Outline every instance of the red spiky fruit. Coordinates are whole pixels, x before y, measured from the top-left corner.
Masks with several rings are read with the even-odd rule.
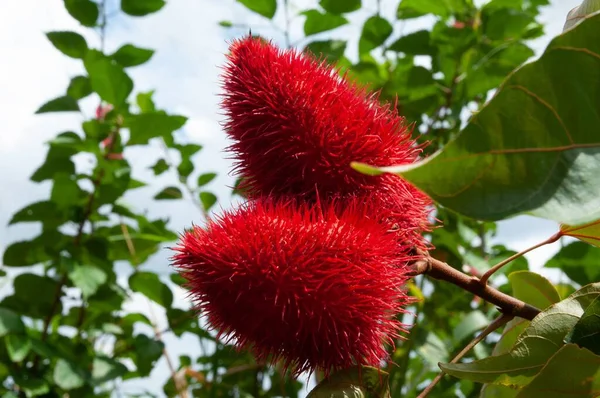
[[[188,282],[189,291],[201,313],[206,316],[209,325],[228,341],[234,341],[238,347],[250,349],[259,360],[280,361],[295,374],[319,368],[327,372],[356,364],[378,366],[387,356],[385,344],[391,344],[403,329],[397,317],[410,300],[402,288],[408,278],[406,266],[408,259],[399,249],[394,234],[389,233],[385,227],[365,216],[363,206],[349,205],[342,211],[291,202],[277,202],[261,199],[226,213],[203,228],[196,227],[184,234],[175,250],[174,265]]]
[[[226,117],[225,128],[233,143],[230,148],[236,162],[236,171],[243,179],[243,186],[251,197],[266,195],[302,197],[306,200],[355,197],[378,199],[374,216],[389,221],[389,226],[404,228],[417,245],[423,245],[421,234],[428,227],[429,199],[414,187],[397,176],[389,175],[374,177],[361,174],[351,168],[351,162],[356,161],[378,166],[386,166],[413,163],[418,159],[420,149],[414,142],[403,118],[387,104],[381,104],[376,96],[368,93],[365,89],[342,78],[335,69],[309,55],[293,50],[281,50],[262,39],[247,37],[232,43],[223,76],[224,97],[222,103]]]

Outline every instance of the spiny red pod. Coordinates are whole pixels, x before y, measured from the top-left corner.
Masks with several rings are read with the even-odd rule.
[[[327,372],[357,364],[378,366],[387,358],[386,345],[392,343],[404,329],[398,319],[411,299],[405,293],[403,286],[407,279],[407,256],[399,252],[396,238],[381,225],[365,216],[363,206],[349,205],[342,212],[319,206],[263,199],[249,202],[238,209],[227,212],[203,228],[196,227],[182,235],[173,258],[174,266],[188,282],[189,291],[198,309],[220,336],[242,348],[249,348],[259,361],[280,361],[295,374],[321,369]]]
[[[381,104],[375,95],[341,77],[335,69],[309,55],[293,50],[281,50],[262,39],[247,37],[232,43],[223,75],[223,108],[226,116],[225,129],[233,142],[230,149],[236,162],[236,171],[243,179],[245,188],[251,198],[266,195],[301,197],[308,200],[355,197],[370,198],[375,195],[384,208],[377,216],[390,220],[390,226],[401,226],[421,232],[427,225],[429,199],[410,184],[396,176],[366,176],[352,169],[351,162],[355,161],[377,166],[385,166],[414,163],[418,158],[420,149],[411,138],[411,133],[402,117],[387,104]]]

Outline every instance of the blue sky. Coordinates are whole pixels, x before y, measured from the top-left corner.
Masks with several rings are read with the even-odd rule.
[[[230,187],[234,180],[228,173],[231,165],[223,151],[228,143],[219,125],[218,86],[219,67],[223,62],[228,40],[244,30],[229,31],[218,26],[218,21],[225,20],[252,25],[253,30],[280,43],[283,37],[262,18],[251,14],[233,0],[170,0],[161,12],[146,18],[114,17],[110,22],[107,39],[107,50],[111,51],[128,42],[141,47],[156,49],[156,53],[148,64],[130,70],[138,91],[156,90],[155,99],[159,107],[190,117],[183,131],[185,139],[205,146],[195,159],[198,173],[213,171],[219,175],[208,187],[219,196],[219,205],[225,208],[231,205]],[[83,72],[80,62],[65,57],[53,48],[43,33],[54,30],[73,30],[83,34],[91,45],[98,46],[98,36],[81,27],[65,12],[61,0],[5,0],[0,3],[0,53],[4,55],[0,76],[0,184],[3,188],[0,197],[0,253],[10,242],[34,236],[39,227],[27,225],[5,227],[14,212],[25,205],[48,196],[50,185],[32,183],[27,179],[42,162],[47,150],[46,142],[59,132],[77,129],[83,118],[77,114],[34,115],[35,110],[46,101],[63,94],[71,77]],[[190,202],[158,203],[148,200],[154,193],[177,179],[172,173],[155,178],[147,168],[155,162],[160,152],[158,147],[128,150],[125,154],[136,172],[136,178],[150,182],[149,187],[127,197],[126,201],[146,209],[155,217],[169,217],[174,228],[179,229],[202,221],[202,216]],[[530,217],[519,217],[499,223],[497,241],[517,250],[526,248],[554,233],[558,227],[555,223]],[[541,19],[546,25],[546,35],[532,44],[537,52],[541,52],[549,40],[561,31],[568,11],[579,4],[580,0],[555,0],[543,10]],[[334,31],[333,36],[355,38],[348,46],[355,47],[361,23],[375,8],[375,0],[363,0],[366,10],[350,15],[351,25]],[[196,339],[186,338],[179,341],[166,337],[173,358],[197,345]],[[163,250],[145,266],[164,275],[169,274],[167,250]],[[166,374],[165,363],[161,361],[153,378],[142,385],[152,391],[159,391]],[[538,269],[556,248],[547,246],[528,256],[534,267]],[[404,33],[427,26],[431,19],[424,18],[403,26]],[[136,296],[127,306],[132,309],[148,312],[145,301]],[[292,38],[302,37],[302,18],[296,18],[291,26]],[[314,6],[318,1],[296,0],[292,12]],[[382,10],[390,16],[394,11],[397,0],[382,0]],[[98,98],[88,98],[83,102],[84,112],[91,116]],[[184,291],[177,290],[177,304],[182,307],[188,306]],[[131,393],[143,386],[137,382],[124,386]],[[10,286],[0,283],[0,296],[10,291]],[[165,319],[159,308],[155,308],[160,323],[165,324]],[[123,281],[131,271],[123,267],[120,272]],[[275,20],[282,27],[283,15],[279,12]],[[86,167],[86,158],[77,159],[80,167]]]

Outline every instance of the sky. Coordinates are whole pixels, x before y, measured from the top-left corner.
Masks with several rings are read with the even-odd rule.
[[[218,210],[232,206],[230,188],[235,179],[228,174],[232,165],[224,152],[227,142],[220,124],[221,118],[218,103],[220,67],[223,63],[228,41],[246,32],[244,28],[228,30],[218,26],[218,21],[225,20],[252,26],[252,30],[281,44],[283,36],[264,19],[246,11],[244,7],[233,0],[170,0],[159,13],[143,18],[134,18],[117,15],[110,18],[105,49],[111,51],[128,42],[141,47],[156,49],[156,53],[147,65],[130,69],[136,92],[154,90],[157,107],[189,117],[182,133],[184,140],[203,145],[203,149],[194,159],[198,173],[215,172],[219,175],[208,187],[219,197]],[[81,27],[67,14],[61,0],[5,0],[0,2],[0,52],[3,56],[0,78],[0,184],[3,188],[0,193],[0,253],[11,242],[36,236],[40,227],[26,224],[6,227],[13,213],[25,205],[49,197],[50,184],[33,184],[28,178],[42,162],[47,150],[46,142],[60,132],[77,129],[83,119],[81,115],[72,113],[33,115],[41,104],[64,93],[71,77],[83,72],[80,62],[63,56],[46,39],[44,32],[56,30],[72,30],[83,34],[92,46],[99,46],[98,35]],[[168,217],[172,227],[178,230],[203,221],[201,213],[188,201],[165,202],[157,203],[148,199],[156,192],[175,181],[175,175],[168,173],[156,178],[148,168],[157,160],[160,150],[157,146],[127,150],[125,156],[133,166],[135,178],[149,182],[149,186],[127,196],[124,201],[146,209],[152,217]],[[555,222],[524,216],[498,223],[498,232],[493,242],[502,243],[515,250],[525,249],[553,234],[558,227]],[[580,0],[552,0],[550,6],[544,8],[540,20],[546,24],[546,35],[532,44],[538,55],[552,38],[561,32],[568,11],[580,4]],[[361,23],[375,10],[375,0],[362,0],[366,10],[350,15],[351,25],[335,30],[332,36],[353,37],[348,48],[355,48]],[[165,362],[161,360],[151,378],[145,381],[128,382],[122,390],[133,393],[144,387],[160,394],[166,373]],[[179,340],[166,336],[165,340],[174,359],[198,343],[189,336]],[[152,258],[144,267],[164,275],[170,273],[168,262],[169,252],[165,249]],[[527,255],[532,267],[537,271],[556,250],[556,246],[547,246]],[[148,313],[147,302],[137,295],[127,304],[128,309]],[[429,25],[431,19],[424,18],[405,24],[402,31],[407,33]],[[315,0],[292,0],[292,14],[315,5]],[[290,27],[293,42],[302,35],[302,17],[294,19]],[[385,15],[393,15],[398,0],[382,0],[382,9]],[[85,113],[90,116],[98,102],[97,98],[88,98],[81,103]],[[176,289],[176,303],[183,309],[189,305],[184,291]],[[10,279],[0,282],[0,297],[10,292]],[[154,307],[160,326],[166,326],[166,320],[160,308]],[[131,270],[121,266],[119,270],[120,279],[125,282]],[[274,20],[283,27],[284,16],[279,11]],[[77,159],[78,167],[85,167],[85,158]],[[542,274],[552,277],[551,270],[541,269]],[[398,35],[400,27],[396,26],[394,34]]]

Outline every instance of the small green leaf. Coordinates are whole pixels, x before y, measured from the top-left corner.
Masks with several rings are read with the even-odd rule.
[[[143,114],[144,113],[154,112],[156,110],[155,105],[152,98],[154,91],[152,90],[147,92],[138,93],[136,100],[138,106]]]
[[[319,5],[325,10],[331,13],[335,14],[339,14],[348,13],[359,10],[361,7],[361,0],[320,0]]]
[[[154,196],[155,201],[156,200],[167,200],[180,199],[184,196],[183,195],[180,189],[176,187],[172,186],[164,189]]]
[[[575,326],[566,337],[565,342],[570,343],[574,343],[583,348],[587,348],[595,354],[600,355],[600,298],[597,297],[587,308]]]
[[[223,20],[224,21],[219,21],[218,25],[219,24],[222,27],[228,28],[233,26],[233,23],[229,21]]]
[[[36,378],[25,378],[21,375],[14,375],[15,383],[21,389],[26,393],[28,397],[40,396],[49,393],[50,389],[47,383],[44,379]]]
[[[80,110],[79,106],[77,102],[73,97],[67,96],[62,96],[49,101],[40,107],[35,113],[37,114],[53,112],[59,112],[78,111]]]
[[[171,281],[179,286],[182,286],[186,284],[187,282],[187,281],[184,277],[177,273],[173,273],[175,274],[170,274],[170,279]]]
[[[212,193],[210,192],[204,191],[200,193],[200,199],[203,205],[204,209],[208,211],[217,201],[217,197]]]
[[[364,54],[369,52],[373,49],[383,44],[388,37],[392,34],[393,28],[389,21],[379,16],[373,16],[365,21],[359,42],[359,53]]]
[[[77,100],[87,97],[89,95],[93,92],[92,89],[91,83],[89,78],[85,76],[77,76],[72,78],[69,85],[67,89],[67,96]]]
[[[200,187],[206,185],[216,178],[217,174],[215,173],[204,173],[199,176],[197,182],[198,187]]]
[[[9,334],[5,339],[6,346],[10,359],[14,362],[20,362],[26,357],[29,352],[31,348],[31,342],[28,336],[23,334]]]
[[[309,10],[302,13],[305,17],[304,30],[305,35],[311,35],[334,29],[348,23],[348,20],[342,16],[325,12],[323,13],[316,10]]]
[[[3,337],[10,333],[22,333],[25,331],[25,327],[19,315],[11,310],[6,308],[0,307],[0,337]]]
[[[46,35],[53,45],[64,54],[72,58],[83,59],[86,55],[88,48],[87,43],[83,37],[75,32],[65,31],[56,31],[54,32],[48,32]]]
[[[188,158],[184,157],[178,166],[177,169],[179,176],[183,178],[182,181],[185,181],[185,178],[189,176],[193,171],[194,169],[194,165],[192,161]]]
[[[585,349],[580,348],[573,344],[567,344],[560,349],[547,363],[537,376],[518,393],[517,398],[547,398],[596,397],[600,395],[600,356],[596,355]]]
[[[111,358],[99,355],[95,357],[93,361],[92,376],[92,380],[96,385],[101,385],[111,380],[117,379],[127,373],[127,368],[123,364],[116,360]]]
[[[53,378],[55,383],[61,388],[65,390],[70,390],[75,389],[81,387],[84,383],[84,379],[81,375],[81,371],[77,369],[75,365],[63,359],[58,359],[55,366],[54,371]]]
[[[399,19],[406,19],[418,17],[428,14],[432,14],[446,19],[451,13],[459,12],[464,9],[464,2],[461,0],[401,0],[398,6],[397,15]]]
[[[126,125],[130,128],[131,136],[128,145],[134,145],[147,144],[151,138],[164,137],[169,137],[175,131],[181,128],[186,123],[187,118],[182,116],[170,115],[163,112],[148,112],[137,115],[132,115],[127,118]]]
[[[561,225],[560,229],[563,234],[569,236],[577,238],[583,241],[595,246],[600,247],[600,220],[596,220],[594,221],[583,225],[575,226]]]
[[[346,48],[347,42],[340,40],[329,40],[325,41],[318,41],[312,42],[307,45],[306,50],[309,50],[310,52],[318,57],[325,56],[329,62],[334,62],[339,60],[344,54]]]
[[[107,274],[101,269],[95,266],[86,264],[82,265],[75,264],[73,268],[69,273],[69,277],[75,286],[81,289],[84,298],[88,298],[96,292],[100,286],[104,284],[107,280]]]
[[[600,249],[583,242],[571,242],[564,247],[552,258],[545,264],[545,267],[552,268],[559,268],[573,281],[583,286],[600,280]]]
[[[67,174],[60,174],[55,176],[51,193],[50,200],[56,204],[59,209],[63,208],[63,209],[78,203],[82,197],[82,191],[74,177]]]
[[[154,171],[154,175],[159,175],[168,170],[169,166],[165,159],[160,159],[150,168]]]
[[[121,106],[127,99],[133,88],[133,82],[120,65],[98,52],[94,51],[89,51],[88,55],[85,57],[84,64],[89,76],[93,90],[106,102],[115,106]]]
[[[454,329],[453,336],[455,341],[461,342],[468,337],[470,337],[476,332],[487,327],[490,321],[481,311],[476,310],[471,312],[466,315]]]
[[[389,384],[388,380],[389,374],[377,368],[362,366],[364,367],[353,367],[339,371],[325,379],[321,382],[308,394],[307,398],[331,398],[335,397],[358,398],[390,398]]]
[[[24,222],[41,222],[46,225],[53,226],[57,226],[64,222],[65,222],[65,216],[59,212],[55,203],[50,201],[42,201],[40,202],[33,203],[23,208],[14,214],[9,223],[9,225]]]
[[[250,10],[263,16],[269,19],[272,19],[277,9],[277,0],[236,0]]]
[[[99,16],[99,8],[97,4],[92,1],[88,0],[64,0],[64,4],[66,9],[69,14],[83,25],[87,27],[93,27],[95,26]]]
[[[141,48],[135,46],[130,44],[126,44],[121,47],[113,54],[110,56],[118,63],[124,67],[131,67],[141,65],[147,62],[154,55],[154,50]]]
[[[437,49],[431,43],[430,31],[425,30],[421,30],[403,36],[388,47],[389,50],[403,53],[409,55],[434,55]]]
[[[121,10],[125,13],[131,16],[136,16],[138,17],[147,15],[158,11],[166,4],[164,0],[121,0]]]
[[[166,308],[172,307],[173,295],[168,286],[161,281],[156,274],[149,272],[135,272],[129,279],[129,287],[135,292],[139,292],[160,305]]]

